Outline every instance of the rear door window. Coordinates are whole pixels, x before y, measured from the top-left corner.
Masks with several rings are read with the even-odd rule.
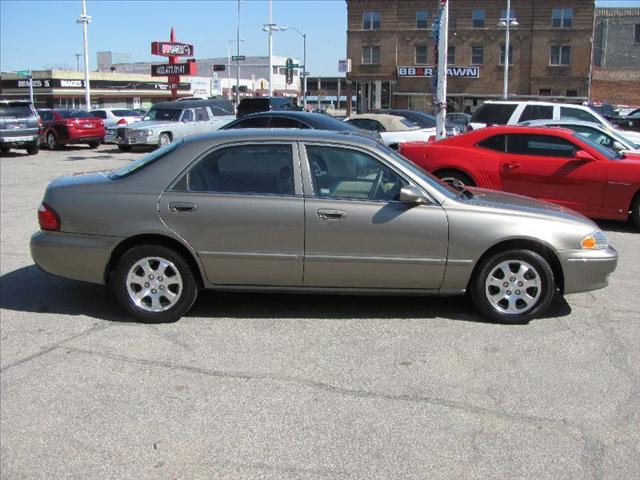
[[[557,137],[545,135],[517,134],[508,135],[507,146],[507,152],[512,154],[538,156],[557,157],[561,157],[570,158],[574,156],[576,146],[567,140]]]
[[[232,146],[216,150],[208,154],[193,167],[187,174],[187,180],[188,190],[196,192],[271,195],[294,195],[293,166],[292,145],[268,144],[270,145],[250,145]]]
[[[553,106],[535,105],[526,105],[520,117],[519,122],[522,122],[530,120],[549,119],[553,119]]]
[[[503,125],[507,124],[510,118],[516,109],[518,104],[507,104],[485,103],[474,113],[471,119],[471,122],[476,123],[482,123],[494,125]]]

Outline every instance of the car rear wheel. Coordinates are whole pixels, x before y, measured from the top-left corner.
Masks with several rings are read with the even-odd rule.
[[[160,323],[177,321],[191,308],[197,296],[197,285],[192,271],[185,259],[174,251],[166,247],[155,245],[142,245],[131,248],[121,257],[111,281],[117,299],[129,314],[145,322]]]
[[[162,147],[171,143],[171,136],[167,133],[163,133],[159,135],[158,143],[158,147]]]
[[[473,187],[475,184],[471,178],[467,175],[461,172],[453,170],[444,170],[436,173],[436,176],[444,182],[459,186]]]
[[[60,145],[55,135],[51,132],[49,132],[46,137],[46,142],[48,147],[52,150],[59,149]]]
[[[132,146],[130,145],[118,145],[118,148],[122,151],[128,152],[132,150]]]
[[[36,144],[30,145],[26,148],[28,155],[33,155],[38,154],[39,150],[39,146],[36,142]]]
[[[636,226],[640,229],[640,192],[638,192],[635,197],[632,203],[631,212],[631,217],[633,220]]]
[[[88,144],[90,148],[90,149],[94,149],[100,146],[101,142],[99,141],[95,141],[93,142],[89,142]]]
[[[537,253],[529,250],[510,250],[495,254],[484,260],[479,266],[471,281],[470,292],[473,302],[481,313],[488,319],[504,323],[525,323],[546,311],[554,295],[555,287],[553,272],[547,260]]]

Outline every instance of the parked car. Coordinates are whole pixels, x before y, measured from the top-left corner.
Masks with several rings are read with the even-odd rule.
[[[632,130],[636,132],[640,132],[640,109],[637,109],[624,116],[615,116],[610,118],[611,123],[612,123],[623,130],[624,134],[628,134],[625,130]]]
[[[466,113],[460,112],[452,112],[446,114],[447,121],[458,124],[464,125],[468,125],[471,119],[471,115]]]
[[[353,125],[336,119],[330,116],[316,113],[296,111],[276,111],[274,112],[265,112],[257,113],[245,116],[230,123],[221,128],[221,130],[227,130],[245,128],[290,128],[305,129],[326,130],[344,132],[367,136],[376,140],[381,140],[380,133],[361,129]]]
[[[520,194],[559,204],[576,210],[592,218],[626,221],[630,216],[640,229],[640,155],[617,153],[598,144],[582,134],[559,128],[538,128],[519,126],[490,127],[429,144],[424,143],[402,144],[401,154],[445,181]]]
[[[39,142],[41,126],[41,121],[31,103],[27,101],[11,100],[0,100],[0,151],[6,152],[13,148],[24,148],[30,156],[38,153],[39,149]]]
[[[160,147],[187,136],[204,133],[216,130],[235,119],[231,102],[225,99],[199,99],[157,103],[148,111],[143,120],[128,126],[109,129],[108,134],[115,136],[115,140],[121,150],[128,151],[135,146],[156,146]]]
[[[523,322],[544,313],[556,291],[572,293],[605,287],[617,263],[617,253],[594,223],[577,213],[532,199],[497,192],[458,190],[443,184],[381,143],[359,136],[313,130],[232,130],[184,139],[138,159],[116,171],[61,177],[49,184],[38,212],[40,231],[31,238],[31,256],[43,270],[61,276],[111,286],[124,309],[131,315],[149,322],[174,321],[189,311],[200,288],[227,290],[273,290],[321,293],[418,294],[462,294],[468,289],[477,308],[487,318],[505,322]]]
[[[427,141],[430,139],[435,139],[436,132],[435,128],[421,128],[414,123],[406,119],[396,115],[368,113],[369,114],[358,114],[352,115],[344,121],[361,129],[379,132],[384,143],[385,144],[396,150],[401,143],[409,141]]]
[[[640,154],[640,146],[621,136],[618,131],[598,124],[569,119],[565,120],[534,120],[522,123],[521,125],[533,127],[556,127],[568,129],[586,136],[596,143],[618,152],[626,152]]]
[[[572,119],[596,123],[614,129],[618,128],[611,124],[605,117],[586,106],[579,105],[532,101],[487,101],[473,113],[469,126],[472,130],[491,125],[513,125],[527,121],[549,119],[557,120]],[[640,133],[620,130],[619,133],[633,143],[640,144]]]
[[[105,109],[100,109],[89,112],[96,117],[102,119],[106,130],[104,141],[106,143],[115,143],[116,139],[116,129],[111,127],[125,126],[142,120],[143,116],[136,111],[131,109],[124,109],[120,108],[112,109],[109,108]]]
[[[237,117],[238,119],[250,114],[267,111],[300,111],[300,108],[288,97],[254,97],[250,98],[242,98],[237,109]]]
[[[409,110],[391,109],[384,110],[374,110],[367,113],[378,113],[394,115],[404,118],[422,128],[435,129],[436,125],[436,118],[432,115],[422,112]],[[458,124],[449,121],[445,121],[445,129],[448,137],[459,134],[465,131],[466,125]]]
[[[43,134],[40,140],[51,149],[57,149],[64,145],[81,143],[86,144],[93,149],[98,147],[101,143],[105,135],[105,128],[102,120],[85,111],[80,110],[60,109],[37,109],[43,124]]]

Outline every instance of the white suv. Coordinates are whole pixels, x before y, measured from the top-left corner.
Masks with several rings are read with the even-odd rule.
[[[601,115],[587,106],[546,102],[530,101],[488,101],[478,108],[472,116],[469,125],[472,129],[482,128],[488,125],[514,125],[526,121],[547,119],[551,120],[572,119],[595,123],[617,130],[619,134],[636,144],[640,143],[640,133],[636,132],[620,130]]]

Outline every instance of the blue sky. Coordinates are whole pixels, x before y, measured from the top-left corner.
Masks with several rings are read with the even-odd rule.
[[[165,60],[150,54],[150,41],[168,39],[170,27],[175,26],[177,40],[195,44],[196,57],[226,57],[228,41],[236,38],[237,1],[228,0],[87,0],[87,9],[93,20],[89,27],[89,50],[90,68],[96,68],[96,51],[108,50],[121,53],[130,53],[133,61]],[[76,61],[75,53],[82,53],[82,30],[75,22],[81,11],[81,0],[0,0],[0,71],[68,66],[75,69]],[[273,21],[279,25],[293,26],[307,34],[308,71],[313,75],[337,75],[337,63],[346,53],[346,2],[342,0],[273,0]],[[268,21],[268,0],[241,0],[240,36],[244,39],[240,54],[251,55],[267,55],[267,37],[261,26]],[[274,55],[302,57],[302,38],[292,30],[274,35]],[[598,6],[640,6],[640,0],[602,0],[597,2]]]

